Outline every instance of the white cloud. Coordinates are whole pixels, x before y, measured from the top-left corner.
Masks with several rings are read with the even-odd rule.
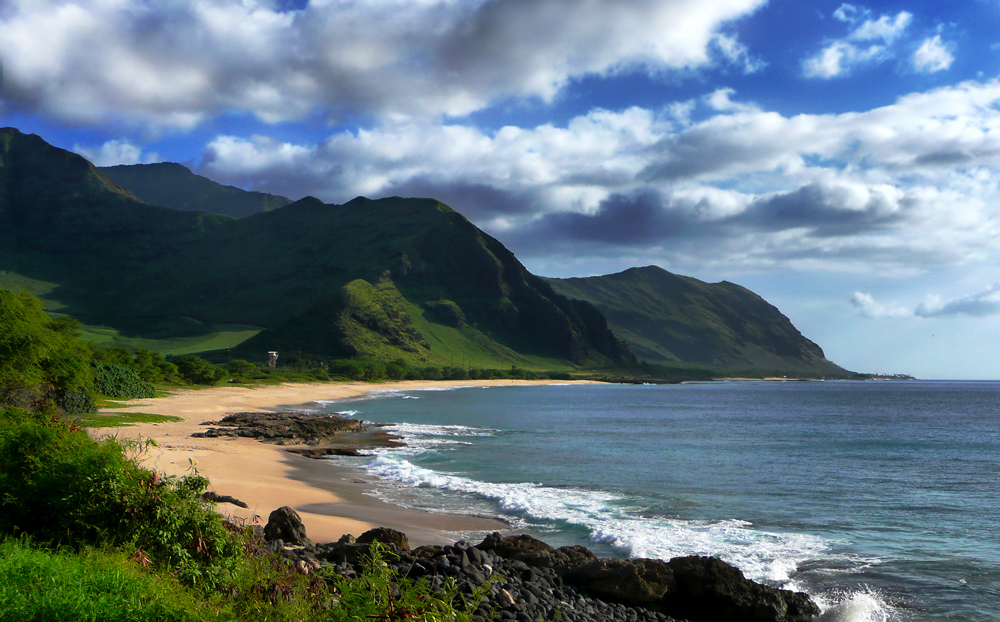
[[[159,155],[155,153],[143,154],[141,148],[124,139],[116,139],[105,142],[96,149],[78,144],[72,149],[98,166],[129,165],[159,161]]]
[[[939,296],[929,296],[927,300],[916,307],[915,314],[922,317],[943,317],[961,315],[976,317],[982,317],[1000,315],[1000,284],[996,284],[980,292],[946,302],[942,302]]]
[[[985,317],[1000,315],[1000,284],[996,284],[979,292],[944,302],[939,295],[929,295],[913,309],[894,303],[881,303],[868,293],[856,292],[850,301],[864,316],[876,318],[906,318],[910,317],[937,318],[958,316]]]
[[[919,72],[928,73],[933,73],[949,69],[954,61],[954,57],[947,45],[942,42],[940,35],[934,37],[925,39],[921,45],[916,51],[913,56],[912,62],[915,70]]]
[[[885,304],[879,302],[870,294],[858,291],[854,293],[851,299],[851,303],[863,316],[874,318],[896,318],[913,317],[913,312],[894,303]]]
[[[902,97],[895,104],[861,113],[784,116],[739,100],[733,91],[724,89],[656,111],[634,108],[619,112],[595,111],[571,120],[566,126],[506,127],[491,133],[467,125],[409,121],[385,124],[369,130],[336,133],[319,144],[289,144],[262,138],[218,137],[206,151],[204,173],[227,182],[295,197],[308,193],[332,202],[343,202],[357,195],[434,196],[454,206],[479,224],[516,242],[518,235],[549,235],[546,253],[560,238],[570,243],[576,236],[620,256],[622,249],[656,248],[694,264],[714,261],[749,267],[810,265],[814,269],[892,271],[997,259],[1000,221],[1000,82],[973,82]],[[610,226],[620,218],[640,218],[645,228]],[[696,110],[709,116],[691,123]]]
[[[912,14],[904,11],[898,13],[894,16],[882,15],[875,20],[870,17],[871,11],[845,3],[834,12],[834,17],[840,21],[851,24],[854,28],[846,37],[830,42],[817,54],[803,61],[803,72],[806,77],[829,79],[844,76],[856,67],[880,63],[892,57],[891,47],[902,35],[912,20]]]
[[[849,39],[856,41],[882,40],[886,44],[891,44],[901,36],[912,20],[912,14],[904,11],[893,17],[884,14],[876,20],[866,20],[849,35]]]
[[[295,119],[317,111],[327,116],[427,117],[468,114],[503,98],[553,98],[573,78],[631,71],[658,73],[710,66],[718,57],[751,72],[757,65],[739,41],[723,32],[731,23],[756,11],[767,0],[464,0],[354,0],[314,0],[300,11],[278,11],[267,2],[203,0],[155,2],[124,0],[10,0],[0,14],[0,38],[9,103],[21,109],[75,123],[107,122],[188,128],[231,109],[249,111],[267,122]]]
[[[767,64],[760,59],[752,57],[747,47],[743,44],[734,36],[719,34],[714,38],[714,44],[728,61],[732,64],[740,67],[745,74],[750,74],[755,73],[763,69]]]

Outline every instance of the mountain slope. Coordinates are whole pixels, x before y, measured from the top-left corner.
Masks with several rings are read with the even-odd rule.
[[[632,360],[629,350],[610,332],[602,315],[589,304],[566,299],[524,268],[506,248],[448,207],[432,199],[356,199],[344,205],[328,205],[310,197],[280,208],[238,219],[203,212],[181,211],[145,204],[78,155],[48,145],[40,137],[0,129],[0,271],[57,285],[45,298],[63,304],[63,311],[87,323],[107,325],[131,335],[172,337],[200,332],[222,323],[262,327],[264,331],[248,344],[256,349],[301,350],[303,354],[334,356],[346,353],[437,363],[471,360],[490,366],[515,363],[532,367],[574,364],[618,364]],[[457,323],[440,309],[455,308],[463,320]]]
[[[293,202],[285,197],[258,192],[249,192],[232,186],[222,185],[202,176],[197,175],[182,165],[174,163],[123,165],[98,168],[100,172],[144,202],[168,207],[179,210],[202,211],[241,218],[253,214],[278,208]]]
[[[693,278],[675,275],[655,266],[630,269],[620,273],[589,278],[547,279],[556,291],[568,297],[590,302],[606,316],[614,333],[624,341],[641,360],[668,365],[692,364],[726,369],[843,374],[845,370],[828,361],[820,347],[804,337],[779,310],[751,291],[729,282],[709,284]]]

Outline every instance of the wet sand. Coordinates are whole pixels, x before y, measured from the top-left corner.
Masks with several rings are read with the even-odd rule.
[[[216,508],[224,514],[266,524],[269,512],[286,504],[298,510],[310,537],[317,542],[335,541],[344,533],[359,534],[377,525],[405,531],[413,545],[451,543],[472,533],[505,529],[507,524],[491,518],[420,511],[395,506],[365,494],[373,485],[360,472],[288,452],[289,446],[277,446],[246,438],[191,438],[191,434],[231,413],[272,409],[285,405],[299,405],[318,400],[349,399],[374,391],[473,386],[502,386],[557,383],[553,381],[532,381],[488,380],[484,381],[408,381],[377,384],[357,382],[341,383],[289,384],[251,388],[239,387],[219,387],[204,389],[175,389],[168,397],[130,401],[127,407],[110,409],[105,413],[138,412],[181,417],[179,422],[92,429],[93,437],[114,436],[120,439],[151,439],[156,442],[139,458],[146,467],[168,475],[184,475],[194,470],[211,480],[211,490],[247,502],[247,510],[221,502]],[[344,443],[352,443],[345,435]]]

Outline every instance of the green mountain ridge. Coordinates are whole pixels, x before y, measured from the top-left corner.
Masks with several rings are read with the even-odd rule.
[[[826,359],[822,349],[802,335],[778,309],[750,290],[726,281],[711,284],[689,277],[676,275],[656,266],[629,269],[617,274],[584,278],[546,279],[556,291],[570,298],[589,301],[606,317],[613,332],[626,343],[639,359],[667,366],[694,365],[723,369],[844,375],[848,372]]]
[[[100,172],[144,202],[187,211],[202,211],[241,218],[257,213],[272,210],[289,204],[293,201],[285,197],[254,191],[246,191],[236,187],[221,184],[194,173],[185,166],[175,163],[157,163],[153,164],[122,165],[97,168]]]
[[[430,199],[356,199],[344,205],[327,205],[312,197],[239,219],[200,211],[183,211],[145,203],[78,155],[50,146],[41,138],[9,128],[0,131],[0,278],[45,284],[47,305],[91,325],[103,325],[134,337],[194,335],[221,324],[261,327],[262,332],[244,344],[248,352],[276,349],[320,356],[352,355],[438,364],[511,365],[556,368],[578,365],[622,365],[635,360],[592,305],[557,295],[545,281],[529,273],[504,246],[447,206]]]

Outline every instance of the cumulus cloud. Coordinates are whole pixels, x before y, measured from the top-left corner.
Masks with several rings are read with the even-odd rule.
[[[940,34],[934,37],[925,39],[921,45],[915,52],[912,59],[914,69],[919,72],[926,73],[933,73],[948,70],[954,61],[954,57],[946,44],[942,42]]]
[[[447,202],[527,255],[560,244],[586,243],[608,254],[654,249],[673,256],[686,253],[692,261],[717,260],[757,267],[784,263],[864,269],[951,264],[993,258],[1000,229],[1000,190],[994,171],[1000,163],[1000,82],[972,82],[903,97],[892,105],[861,113],[785,116],[739,100],[732,90],[715,91],[700,99],[665,105],[662,110],[592,111],[561,126],[505,127],[490,133],[469,125],[411,121],[384,124],[373,129],[336,133],[318,144],[295,144],[264,138],[217,137],[206,150],[202,172],[221,181],[295,197],[309,193],[331,202],[344,202],[355,196],[432,196]],[[696,112],[704,120],[690,122]]]
[[[879,302],[870,294],[858,291],[854,293],[851,299],[851,303],[863,316],[874,318],[901,318],[913,316],[913,311],[905,308],[895,303],[883,303]]]
[[[312,0],[299,10],[287,10],[267,0],[203,0],[152,2],[128,0],[11,0],[0,13],[0,47],[4,52],[7,99],[14,107],[75,123],[113,122],[187,128],[229,110],[247,111],[270,123],[318,113],[334,119],[339,115],[383,118],[461,116],[505,98],[554,98],[569,81],[583,76],[635,71],[658,73],[730,63],[748,72],[759,66],[739,41],[725,32],[731,23],[756,11],[767,0],[469,0],[355,0]]]
[[[917,306],[915,314],[921,317],[944,317],[960,315],[980,317],[1000,315],[1000,284],[996,284],[983,291],[953,300],[944,302],[937,296],[929,296],[926,301]]]
[[[855,292],[850,302],[863,316],[875,318],[940,318],[956,316],[985,317],[1000,315],[1000,284],[996,284],[979,292],[947,301],[942,300],[940,296],[934,295],[927,296],[924,301],[913,307],[906,307],[894,302],[884,303],[878,301],[868,293]]]
[[[818,54],[803,61],[803,72],[806,77],[829,79],[847,75],[854,67],[879,63],[892,57],[891,47],[902,35],[912,20],[912,14],[902,10],[894,16],[884,15],[874,18],[869,10],[845,3],[833,13],[835,18],[852,26],[852,29],[846,37],[829,42]]]
[[[90,148],[86,146],[75,145],[74,150],[98,166],[129,165],[159,161],[159,155],[155,153],[143,154],[141,148],[124,139],[114,139],[106,142],[96,148]]]

